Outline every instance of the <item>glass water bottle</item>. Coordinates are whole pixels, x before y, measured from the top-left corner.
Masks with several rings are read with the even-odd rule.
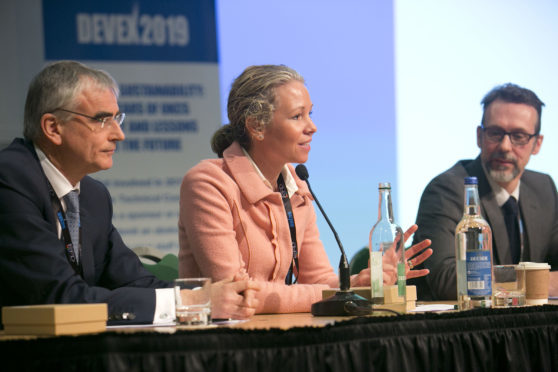
[[[464,214],[456,229],[455,238],[457,293],[458,306],[460,310],[484,307],[491,307],[493,274],[492,266],[492,234],[491,229],[486,220],[481,215],[481,211],[478,192],[478,182],[476,177],[465,177],[464,182]]]
[[[384,303],[383,272],[383,255],[389,254],[395,256],[397,271],[397,297],[401,297],[405,302],[406,290],[406,283],[404,246],[403,231],[394,221],[391,193],[391,187],[390,183],[379,183],[379,197],[378,220],[371,230],[369,238],[370,261],[371,277],[371,297],[372,303],[377,304]]]

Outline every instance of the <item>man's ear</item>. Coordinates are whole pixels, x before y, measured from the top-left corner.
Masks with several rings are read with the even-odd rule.
[[[482,149],[483,131],[482,127],[479,125],[477,128],[477,146]]]
[[[538,154],[542,145],[543,140],[544,136],[542,135],[538,135],[536,138],[531,154],[534,155]]]
[[[59,121],[56,116],[51,113],[45,113],[41,118],[41,127],[43,134],[47,140],[56,145],[60,145],[62,142],[62,129]]]

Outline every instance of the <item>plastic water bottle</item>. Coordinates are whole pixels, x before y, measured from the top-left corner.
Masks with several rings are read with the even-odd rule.
[[[370,258],[371,280],[371,301],[375,304],[380,304],[384,303],[383,279],[383,263],[382,256],[385,254],[395,254],[397,258],[397,294],[405,302],[406,290],[406,282],[403,231],[394,221],[391,193],[391,187],[390,183],[379,183],[379,197],[378,220],[370,231],[369,242]]]
[[[493,274],[492,263],[492,232],[487,222],[481,215],[481,211],[478,192],[478,182],[476,177],[465,177],[464,182],[464,214],[456,229],[455,236],[456,267],[457,283],[457,294],[458,306],[460,310],[482,307],[491,307]]]

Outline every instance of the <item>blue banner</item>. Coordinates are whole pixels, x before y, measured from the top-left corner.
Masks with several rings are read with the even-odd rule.
[[[161,61],[218,62],[215,17],[215,0],[184,1],[180,0],[168,0],[148,1],[128,0],[110,1],[104,0],[86,1],[64,0],[43,0],[43,18],[46,60],[73,59],[99,61]]]

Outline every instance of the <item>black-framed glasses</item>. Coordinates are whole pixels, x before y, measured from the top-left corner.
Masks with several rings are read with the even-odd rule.
[[[92,116],[77,112],[61,108],[58,108],[52,111],[62,111],[81,116],[85,117],[89,119],[100,123],[100,129],[104,128],[107,123],[112,120],[119,126],[121,126],[125,118],[126,114],[122,112],[120,112],[113,116],[108,115],[96,116]]]
[[[508,132],[498,127],[487,127],[481,126],[482,131],[483,130],[487,140],[493,143],[500,143],[506,135],[508,135],[512,144],[512,145],[521,146],[525,145],[534,137],[538,136],[539,133],[531,134],[526,133],[521,131]]]

